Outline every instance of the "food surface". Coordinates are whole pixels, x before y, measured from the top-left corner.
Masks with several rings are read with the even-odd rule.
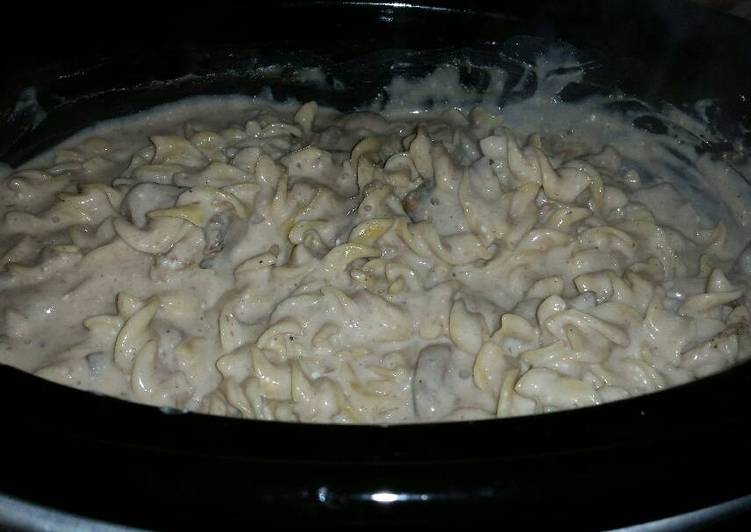
[[[440,421],[524,415],[599,404],[688,382],[731,366],[749,353],[746,287],[751,260],[745,253],[744,210],[738,223],[710,216],[671,180],[644,176],[620,151],[632,148],[589,141],[573,132],[532,131],[514,124],[513,111],[446,108],[422,114],[371,112],[340,113],[312,102],[280,104],[251,97],[192,99],[88,130],[1,178],[0,197],[0,360],[53,381],[134,401],[227,416],[309,422],[382,423]]]

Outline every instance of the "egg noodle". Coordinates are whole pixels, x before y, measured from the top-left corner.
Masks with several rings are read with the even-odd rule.
[[[60,147],[42,164],[25,165],[0,181],[0,361],[60,383],[144,403],[232,417],[330,423],[392,423],[518,416],[600,404],[681,384],[727,368],[749,353],[745,276],[732,274],[738,253],[727,251],[725,223],[708,223],[670,183],[643,183],[637,170],[625,168],[616,146],[591,152],[574,138],[517,132],[483,108],[391,117],[372,112],[338,113],[311,102],[293,106],[255,101],[232,107],[221,121],[206,113],[178,120],[154,134],[158,118],[141,117],[138,127],[102,129]]]

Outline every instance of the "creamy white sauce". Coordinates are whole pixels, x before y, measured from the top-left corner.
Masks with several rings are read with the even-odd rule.
[[[533,97],[498,109],[493,106],[507,79],[501,70],[491,76],[490,89],[480,95],[460,86],[458,70],[448,66],[421,80],[396,79],[369,111],[345,115],[319,106],[238,96],[194,98],[92,127],[0,179],[0,361],[62,383],[139,402],[224,415],[295,421],[396,423],[523,415],[603,403],[687,382],[733,365],[749,353],[746,293],[751,257],[742,252],[749,240],[749,190],[737,168],[695,153],[696,139],[709,134],[705,125],[672,108],[662,115],[670,134],[656,135],[632,128],[633,115],[607,111],[612,98],[595,97],[569,105],[559,100],[561,88],[582,77],[574,62],[542,58],[533,69],[539,86]],[[430,112],[419,109],[429,97],[439,104]]]

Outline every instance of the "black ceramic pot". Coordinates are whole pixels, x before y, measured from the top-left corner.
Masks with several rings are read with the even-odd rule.
[[[641,523],[736,501],[692,517],[694,524],[748,511],[751,477],[748,394],[751,385],[751,365],[746,363],[714,376],[660,393],[582,410],[505,420],[410,426],[324,426],[247,421],[169,412],[69,389],[0,365],[0,446],[0,525],[64,527],[71,515],[128,526],[162,528],[245,526],[274,522],[361,524],[430,522],[457,525],[484,522],[512,529],[524,524],[604,529]],[[650,103],[671,102],[679,106],[704,98],[714,98],[713,119],[728,140],[746,134],[745,149],[751,144],[751,23],[675,2],[614,1],[476,3],[279,2],[270,5],[214,3],[187,7],[131,5],[129,11],[105,13],[51,6],[43,17],[28,7],[5,23],[36,24],[33,36],[4,35],[0,85],[0,160],[16,165],[94,121],[127,114],[192,94],[255,93],[268,85],[275,96],[314,99],[346,111],[373,99],[393,73],[420,75],[457,54],[471,57],[476,64],[493,66],[498,49],[527,60],[538,46],[561,38],[604,64],[565,97],[572,99],[617,88]],[[299,75],[300,66],[318,66],[346,83],[344,91],[309,85]],[[483,74],[467,70],[463,81],[482,88]],[[720,141],[700,147],[721,154],[730,144]],[[22,92],[28,105],[17,105]]]

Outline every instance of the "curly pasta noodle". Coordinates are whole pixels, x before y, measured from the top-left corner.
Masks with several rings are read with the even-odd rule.
[[[542,135],[520,136],[484,109],[391,120],[373,113],[339,114],[310,102],[293,109],[257,103],[234,113],[221,124],[202,116],[144,136],[93,135],[48,156],[45,163],[13,172],[1,181],[0,359],[54,381],[141,402],[220,415],[272,420],[345,423],[433,421],[523,415],[598,404],[677,385],[727,368],[750,352],[745,277],[725,248],[726,226],[670,227],[641,200],[649,188],[640,184],[638,173],[624,167],[617,149],[608,145],[595,154],[567,148]],[[686,204],[674,187],[652,184],[652,192]]]

